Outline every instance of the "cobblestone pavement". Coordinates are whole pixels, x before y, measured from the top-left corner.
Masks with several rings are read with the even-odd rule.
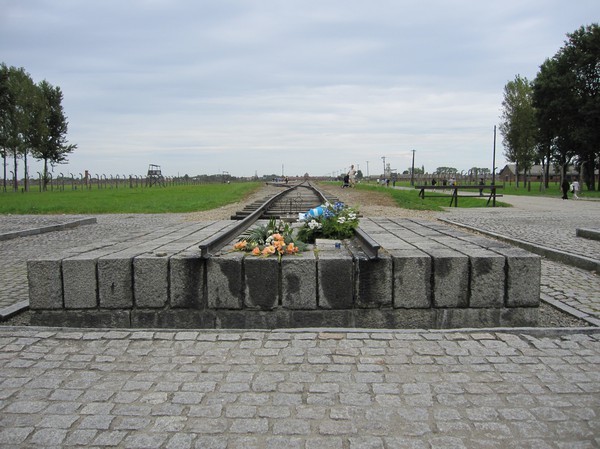
[[[497,331],[455,332],[385,332],[303,331],[299,332],[87,331],[26,328],[0,328],[0,446],[29,448],[98,447],[147,448],[334,448],[339,449],[378,448],[451,449],[492,448],[591,448],[599,446],[600,386],[600,334],[597,330],[560,335]]]

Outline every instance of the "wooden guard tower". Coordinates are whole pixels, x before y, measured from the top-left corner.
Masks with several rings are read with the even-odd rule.
[[[153,164],[149,164],[146,181],[146,186],[151,187],[154,185],[164,186],[164,179],[162,175],[160,166]]]

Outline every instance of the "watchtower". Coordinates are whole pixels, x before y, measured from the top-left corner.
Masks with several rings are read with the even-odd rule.
[[[157,184],[164,187],[164,178],[162,175],[160,166],[153,164],[149,164],[146,181],[146,187],[150,187]]]

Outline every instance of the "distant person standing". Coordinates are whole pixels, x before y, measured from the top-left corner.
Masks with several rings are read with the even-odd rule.
[[[580,188],[579,182],[576,179],[572,182],[571,187],[574,199],[579,199],[578,195]]]
[[[356,170],[354,169],[354,165],[351,165],[350,169],[347,174],[349,177],[349,182],[351,187],[353,187],[355,186],[355,182]]]
[[[483,187],[485,184],[485,183],[483,178],[480,178],[479,185],[480,186],[479,193],[480,196],[483,196]]]
[[[570,185],[566,178],[566,176],[561,183],[561,187],[563,194],[562,199],[568,199],[568,192],[570,189]]]

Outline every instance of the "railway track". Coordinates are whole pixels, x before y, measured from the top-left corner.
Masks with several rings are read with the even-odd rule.
[[[200,245],[202,258],[209,258],[226,244],[252,226],[257,220],[274,218],[296,220],[299,213],[304,213],[326,202],[334,203],[339,199],[331,195],[326,195],[308,182],[306,181],[297,185],[281,187],[285,189],[275,195],[247,205],[242,211],[238,211],[230,218],[239,222],[239,223],[214,236]],[[355,233],[358,242],[369,258],[376,258],[380,246],[358,227]]]
[[[306,181],[301,184],[289,187],[281,187],[284,189],[281,194],[274,197],[269,197],[259,200],[247,205],[240,211],[231,216],[231,220],[243,220],[272,199],[267,208],[263,209],[263,212],[259,219],[266,219],[275,218],[279,219],[292,218],[297,219],[299,213],[307,212],[311,209],[320,205],[327,201],[333,203],[340,200],[330,195],[328,197]]]

